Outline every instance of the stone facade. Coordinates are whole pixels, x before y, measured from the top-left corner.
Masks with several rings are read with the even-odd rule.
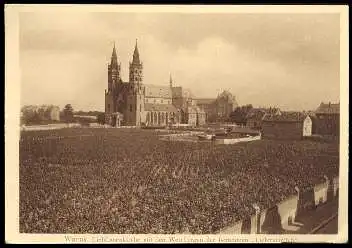
[[[238,107],[238,104],[235,97],[228,91],[224,91],[220,94],[219,94],[217,98],[215,99],[210,98],[196,99],[196,103],[200,108],[204,110],[205,114],[206,122],[210,122],[225,121],[229,118],[231,113],[235,110],[236,107]]]

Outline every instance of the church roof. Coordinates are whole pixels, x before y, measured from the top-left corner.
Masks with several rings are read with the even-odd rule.
[[[339,114],[340,112],[340,105],[338,102],[337,104],[327,103],[328,104],[321,103],[320,105],[315,112],[317,114]]]
[[[145,111],[152,111],[169,112],[177,112],[177,109],[174,105],[170,104],[161,104],[145,103],[145,107],[144,105]]]
[[[149,85],[145,85],[145,96],[147,97],[164,98],[172,98],[172,92],[170,87],[166,86]]]

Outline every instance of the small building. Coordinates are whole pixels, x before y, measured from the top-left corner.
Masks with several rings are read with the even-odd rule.
[[[339,135],[340,115],[340,105],[339,103],[335,104],[329,103],[326,104],[322,102],[315,112],[316,118],[316,133],[320,135],[330,135],[337,136]]]
[[[276,115],[272,114],[265,114],[262,120],[262,137],[269,139],[301,139],[306,136],[312,136],[312,121],[309,115],[304,114],[300,112],[282,112]]]
[[[265,114],[273,114],[275,115],[280,114],[280,110],[277,108],[252,108],[248,113],[246,116],[246,126],[252,129],[260,130],[262,127],[262,120]]]

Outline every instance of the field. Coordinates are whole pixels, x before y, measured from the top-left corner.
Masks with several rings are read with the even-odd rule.
[[[206,142],[199,143],[162,141],[154,130],[122,129],[95,129],[84,128],[44,131],[21,132],[20,144],[20,232],[33,233],[205,233],[213,233],[230,224],[254,213],[252,202],[266,208],[295,193],[294,186],[302,188],[324,181],[324,174],[330,177],[338,174],[339,161],[338,144],[308,141],[272,141],[264,140],[233,145],[216,145]]]

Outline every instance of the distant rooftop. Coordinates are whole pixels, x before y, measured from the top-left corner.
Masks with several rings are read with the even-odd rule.
[[[317,114],[339,114],[340,112],[340,103],[332,104],[334,103],[324,103],[322,102],[315,112]]]
[[[301,112],[285,111],[286,112],[282,112],[279,114],[265,114],[263,118],[263,121],[272,122],[298,122],[303,121],[306,117],[308,115],[306,115]]]

